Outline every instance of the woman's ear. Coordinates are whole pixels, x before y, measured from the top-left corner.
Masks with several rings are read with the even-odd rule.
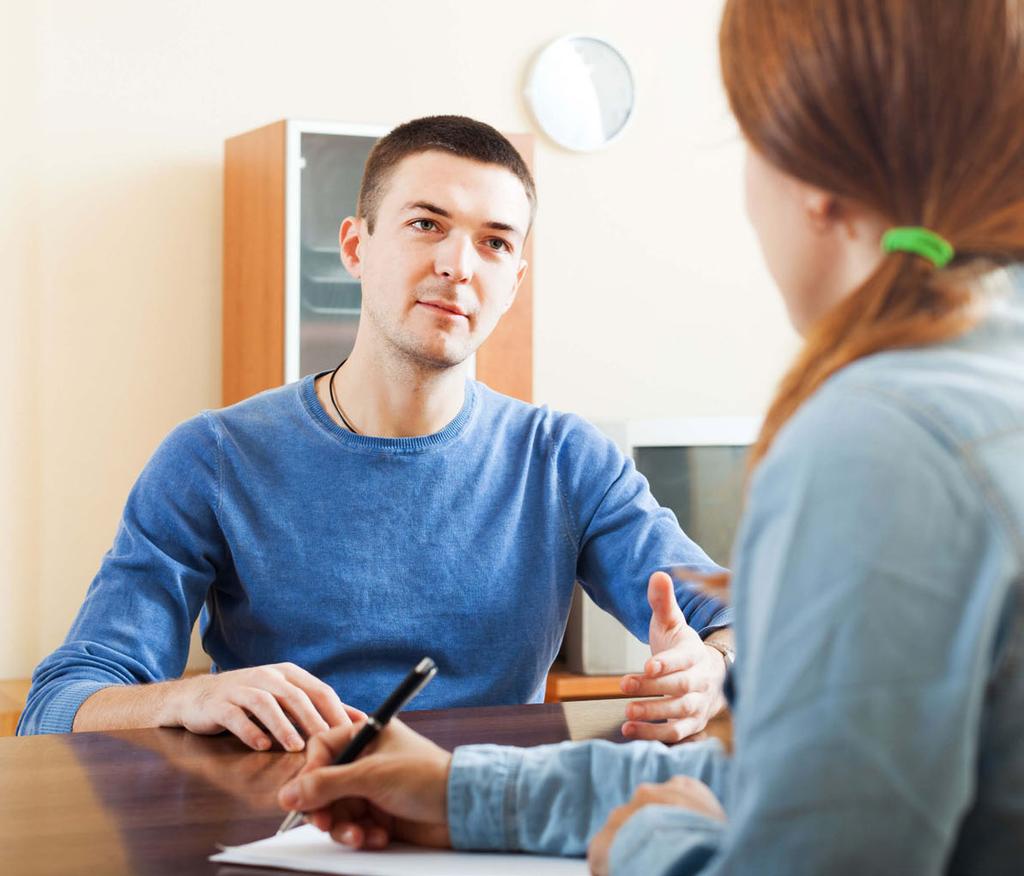
[[[813,229],[819,232],[828,232],[834,230],[836,223],[842,221],[844,212],[838,197],[830,192],[808,185],[803,185],[803,203],[804,211]]]
[[[893,224],[880,214],[855,201],[809,186],[805,186],[804,207],[810,226],[815,232],[835,235],[836,240],[855,245],[869,256],[874,255],[879,248],[879,242],[884,231]]]

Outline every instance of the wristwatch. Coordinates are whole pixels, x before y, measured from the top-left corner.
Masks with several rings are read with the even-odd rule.
[[[715,641],[709,641],[705,640],[704,644],[708,647],[719,652],[722,656],[725,663],[727,673],[732,670],[735,662],[735,650],[730,646],[721,642]]]

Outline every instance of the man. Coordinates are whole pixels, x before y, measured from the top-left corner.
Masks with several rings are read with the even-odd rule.
[[[613,444],[579,419],[509,399],[465,378],[469,359],[509,307],[528,266],[521,256],[536,206],[533,180],[516,150],[493,128],[462,117],[434,117],[403,124],[378,143],[367,162],[356,217],[345,219],[340,232],[341,260],[363,286],[363,312],[352,355],[336,369],[185,422],[157,450],[129,496],[120,528],[64,645],[39,665],[18,732],[55,732],[163,725],[207,733],[229,730],[253,748],[302,749],[306,737],[373,708],[401,675],[426,654],[439,663],[440,676],[416,701],[418,708],[537,701],[563,633],[574,579],[641,638],[649,633],[654,654],[643,675],[623,679],[625,692],[665,697],[628,706],[627,735],[674,740],[700,729],[718,704],[727,646],[702,643],[697,634],[728,640],[726,609],[716,601],[680,586],[685,619],[669,576],[650,572],[682,565],[709,572],[716,568],[649,494],[646,483]],[[218,672],[173,682],[185,666],[190,629],[202,609],[203,642]]]

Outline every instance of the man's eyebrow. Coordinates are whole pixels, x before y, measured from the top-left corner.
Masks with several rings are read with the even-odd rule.
[[[405,211],[421,209],[446,218],[451,218],[450,212],[442,208],[428,202],[411,202],[402,209]]]
[[[509,232],[520,236],[521,237],[525,235],[515,226],[507,223],[493,221],[491,222],[485,223],[485,227],[497,230]]]
[[[451,213],[443,208],[429,202],[420,201],[407,203],[402,211],[422,210],[447,218],[451,218]],[[509,232],[524,237],[523,232],[515,226],[508,223],[496,221],[484,222],[484,227],[495,230]]]

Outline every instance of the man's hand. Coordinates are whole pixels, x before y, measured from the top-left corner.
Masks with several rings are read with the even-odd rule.
[[[608,876],[610,850],[619,829],[636,812],[644,806],[656,804],[677,806],[725,823],[726,815],[718,800],[708,786],[696,779],[684,776],[677,776],[662,784],[642,784],[637,787],[630,802],[613,810],[604,826],[592,839],[588,849],[587,859],[593,876]]]
[[[332,727],[351,727],[352,721],[366,718],[361,711],[344,705],[331,687],[300,667],[290,663],[280,663],[184,679],[174,683],[168,694],[160,723],[165,726],[181,726],[197,734],[213,734],[228,730],[252,749],[267,750],[275,738],[287,751],[301,751],[305,745],[305,740]]]
[[[447,813],[447,785],[452,755],[394,718],[361,757],[351,764],[333,767],[332,762],[363,724],[334,728],[310,740],[305,765],[296,778],[284,785],[277,796],[282,809],[305,812],[310,823],[331,835],[337,841],[356,848],[381,849],[392,839],[433,847],[450,847]]]
[[[648,599],[651,606],[650,643],[652,654],[642,674],[624,676],[620,682],[623,692],[639,696],[662,696],[660,700],[628,703],[626,712],[629,719],[622,727],[622,735],[633,738],[656,740],[668,743],[678,742],[704,729],[709,719],[725,705],[721,690],[725,674],[725,663],[721,653],[707,646],[687,623],[677,603],[672,578],[664,572],[655,572],[649,580]],[[663,724],[645,723],[665,719]]]

